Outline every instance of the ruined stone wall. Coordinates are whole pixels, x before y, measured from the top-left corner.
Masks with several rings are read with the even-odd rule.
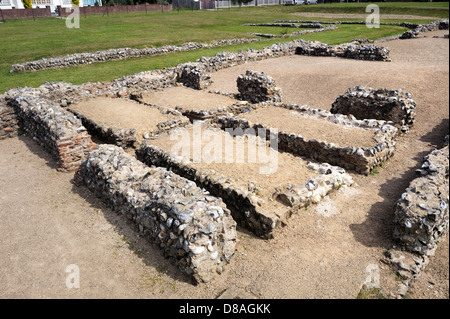
[[[330,112],[336,114],[352,115],[359,119],[375,119],[389,121],[393,122],[396,126],[400,128],[402,132],[407,133],[415,121],[415,114],[416,104],[410,93],[404,92],[400,89],[396,90],[380,89],[376,89],[359,85],[353,88],[349,88],[346,93],[338,97],[332,105]]]
[[[409,39],[418,37],[421,33],[433,31],[438,30],[448,30],[449,28],[449,20],[447,19],[441,19],[441,20],[430,22],[432,23],[424,24],[419,24],[414,26],[414,27],[400,35],[399,39]]]
[[[260,210],[260,197],[244,188],[229,183],[226,176],[211,171],[207,172],[198,170],[190,164],[185,162],[179,157],[170,155],[161,149],[152,145],[149,141],[144,141],[136,152],[137,158],[148,165],[164,167],[196,183],[207,190],[213,195],[222,198],[231,212],[235,221],[242,227],[251,231],[258,236],[268,239],[273,238],[275,230],[283,225],[296,210],[320,202],[326,195],[342,186],[353,186],[353,180],[342,168],[324,164],[308,163],[308,168],[318,173],[316,177],[311,179],[304,185],[295,185],[291,188],[280,191],[277,197],[287,208],[281,209],[275,214]]]
[[[449,220],[449,147],[448,145],[443,148],[434,150],[424,158],[424,162],[421,168],[417,170],[419,177],[413,180],[401,197],[396,205],[395,214],[395,219],[394,238],[398,240],[408,251],[422,255],[433,255],[440,238],[448,232]]]
[[[278,130],[259,123],[252,123],[244,119],[239,119],[235,117],[219,117],[218,122],[223,129],[230,128],[240,128],[244,130],[248,128],[252,128],[256,131],[260,128],[266,129],[268,139],[271,134],[277,134],[278,138],[278,149],[295,155],[304,156],[321,162],[325,162],[364,174],[369,174],[373,168],[378,166],[392,156],[395,150],[395,141],[398,131],[394,126],[390,125],[384,121],[368,120],[359,120],[339,114],[333,114],[327,111],[301,106],[280,104],[276,106],[294,110],[305,115],[311,116],[332,122],[338,124],[370,129],[374,130],[376,145],[369,147],[337,146],[326,141],[322,141],[315,139],[306,140],[303,136]]]
[[[207,48],[211,48],[223,46],[257,42],[261,41],[261,39],[253,39],[237,38],[235,39],[215,41],[209,44],[193,42],[185,43],[179,46],[170,45],[154,48],[145,48],[141,49],[131,48],[125,48],[111,49],[89,53],[77,53],[55,58],[45,58],[31,62],[19,63],[12,65],[10,72],[30,72],[48,69],[62,68],[88,64],[99,63],[108,61],[159,55],[180,52],[185,52]]]
[[[85,128],[78,118],[58,105],[37,97],[38,90],[27,88],[20,88],[7,91],[6,98],[8,102],[14,109],[23,126],[24,131],[31,137],[57,161],[61,170],[72,171],[77,169],[88,152],[95,146]]]
[[[100,198],[115,211],[136,224],[140,232],[152,243],[160,248],[164,256],[169,259],[183,272],[191,276],[198,282],[207,282],[213,279],[216,274],[222,272],[224,267],[231,259],[235,251],[236,235],[236,224],[221,199],[211,196],[193,182],[179,176],[163,168],[150,168],[137,160],[119,147],[110,145],[98,145],[83,163],[76,175],[76,182],[85,184],[96,196]]]
[[[7,105],[4,97],[0,97],[0,140],[9,137],[13,137],[18,135],[19,126],[19,120],[13,108]]]
[[[320,42],[306,43],[300,44],[296,49],[296,54],[300,55],[317,56],[339,57],[343,58],[374,61],[382,61],[389,62],[391,61],[388,48],[371,44],[362,43],[357,40],[355,42],[332,46]]]
[[[270,76],[264,73],[248,70],[246,74],[242,74],[238,76],[237,82],[237,86],[240,93],[241,98],[250,102],[253,103],[269,102],[276,103],[282,101],[282,92],[281,88],[277,87],[275,80]]]

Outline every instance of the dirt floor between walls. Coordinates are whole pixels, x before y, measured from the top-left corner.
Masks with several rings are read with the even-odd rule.
[[[276,128],[279,132],[283,131],[288,133],[292,133],[303,136],[307,140],[314,139],[320,141],[324,141],[335,144],[342,147],[352,146],[357,147],[370,147],[377,144],[374,138],[375,130],[371,130],[357,127],[346,126],[333,123],[324,119],[315,118],[296,111],[273,106],[269,106],[238,115],[238,117],[249,121],[252,123],[257,123],[269,127]]]
[[[278,231],[274,240],[262,240],[240,228],[238,232],[239,244],[231,263],[222,274],[210,283],[195,286],[161,255],[158,249],[148,244],[124,219],[107,208],[84,187],[75,187],[71,182],[74,173],[57,173],[55,162],[31,138],[24,136],[0,141],[0,298],[215,298],[231,287],[255,298],[355,298],[364,282],[371,274],[365,270],[377,264],[381,269],[382,288],[388,297],[396,297],[396,277],[380,260],[384,251],[392,247],[392,236],[394,205],[415,175],[414,170],[421,166],[423,157],[437,147],[441,147],[449,128],[449,45],[442,32],[430,32],[418,39],[392,41],[383,43],[391,49],[392,62],[369,62],[331,58],[295,56],[252,63],[212,74],[216,85],[235,85],[237,76],[249,69],[264,71],[274,77],[290,102],[329,109],[333,101],[348,88],[361,84],[378,88],[401,88],[411,93],[417,104],[416,123],[410,133],[399,138],[394,156],[374,175],[364,176],[352,174],[357,186],[341,189],[316,207],[301,211],[290,219],[288,226]],[[448,236],[446,236],[423,274],[407,296],[414,298],[449,298],[448,289],[449,277]],[[77,265],[80,276],[80,287],[70,289],[65,285],[71,272],[70,265]]]

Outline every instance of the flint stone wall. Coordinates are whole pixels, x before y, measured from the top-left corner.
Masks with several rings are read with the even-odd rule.
[[[449,20],[447,19],[441,19],[441,20],[430,22],[432,23],[424,24],[419,24],[415,26],[414,26],[413,30],[409,30],[403,33],[399,38],[402,39],[409,39],[418,37],[421,33],[439,30],[448,30],[449,28]]]
[[[440,238],[448,232],[449,220],[449,147],[448,145],[443,148],[435,150],[425,157],[422,168],[417,170],[419,176],[411,182],[409,186],[396,204],[394,224],[394,238],[398,240],[406,250],[421,255],[433,255]]]
[[[138,147],[137,142],[138,138],[136,129],[132,128],[128,129],[113,127],[100,123],[94,121],[84,115],[73,110],[69,107],[70,112],[71,112],[81,120],[83,124],[87,129],[106,143],[110,143],[125,148],[134,147]],[[174,119],[163,122],[157,124],[157,130],[145,132],[142,137],[145,139],[153,138],[164,132],[176,127],[181,127],[189,124],[189,119],[180,117],[180,119]],[[159,110],[163,113],[170,113],[170,111]],[[130,100],[126,100],[131,103],[137,103],[137,102]]]
[[[45,100],[38,97],[39,93],[38,89],[24,88],[8,90],[6,98],[9,104],[14,108],[18,118],[21,122],[25,131],[58,162],[61,170],[68,171],[72,171],[78,168],[88,152],[95,146],[85,128],[77,117],[60,106]]]
[[[77,183],[83,183],[114,210],[136,224],[140,232],[151,242],[160,248],[164,256],[177,266],[182,272],[193,277],[198,282],[207,282],[213,279],[216,273],[222,272],[225,265],[230,262],[235,250],[236,236],[236,224],[221,199],[211,196],[193,182],[179,176],[163,168],[150,168],[140,162],[120,148],[112,145],[98,145],[89,155],[75,175]]]
[[[231,212],[235,221],[241,226],[251,231],[258,236],[268,239],[273,238],[275,230],[287,223],[287,220],[297,209],[319,203],[326,195],[342,186],[353,186],[353,179],[341,168],[326,164],[308,163],[306,167],[317,172],[318,176],[309,180],[305,185],[293,185],[277,194],[277,197],[287,208],[273,213],[260,210],[260,198],[246,189],[229,183],[226,176],[211,171],[207,172],[198,170],[190,164],[179,157],[170,155],[163,150],[144,141],[136,152],[137,158],[148,165],[164,167],[196,183],[207,190],[213,195],[222,198]]]
[[[262,39],[252,39],[239,38],[235,39],[223,40],[213,42],[209,44],[192,42],[185,43],[179,46],[168,45],[163,47],[138,49],[126,48],[111,49],[92,53],[80,53],[72,54],[60,57],[50,58],[44,58],[39,60],[28,62],[15,64],[11,67],[10,72],[30,72],[48,69],[71,67],[73,66],[97,63],[115,60],[119,60],[149,56],[161,55],[170,53],[183,52],[187,52],[195,50],[247,43],[259,42]]]
[[[342,125],[369,129],[373,130],[375,135],[376,145],[368,147],[338,146],[328,142],[315,139],[306,140],[303,136],[294,134],[290,132],[286,132],[258,123],[252,123],[247,120],[234,117],[218,117],[218,124],[224,129],[230,128],[234,129],[238,128],[245,129],[252,128],[256,131],[260,128],[266,129],[268,141],[271,135],[277,134],[278,138],[278,149],[295,155],[304,156],[320,162],[325,162],[334,165],[366,175],[370,174],[371,170],[389,159],[393,154],[395,150],[395,139],[399,130],[385,121],[369,120],[360,120],[340,114],[333,114],[325,110],[315,109],[303,106],[282,104],[276,106],[294,110],[302,114],[313,117],[322,119],[333,123]]]
[[[390,62],[391,60],[389,54],[390,52],[388,48],[371,44],[367,44],[356,41],[355,42],[338,45],[333,46],[319,42],[305,43],[300,44],[296,49],[296,54],[300,55],[317,56],[337,57],[360,60],[379,61]]]
[[[210,86],[213,82],[211,79],[211,75],[205,71],[205,67],[200,63],[187,63],[177,66],[178,74],[177,82],[181,83],[186,86],[199,90],[205,89]]]
[[[416,104],[410,93],[404,92],[400,89],[396,90],[381,89],[377,89],[361,86],[357,86],[349,89],[346,93],[338,97],[332,105],[330,112],[336,114],[352,115],[359,119],[374,119],[390,121],[400,128],[402,132],[407,133],[415,122],[416,108]]]
[[[268,75],[263,72],[259,72],[248,70],[246,74],[242,74],[238,76],[237,83],[238,91],[240,92],[241,98],[250,102],[253,103],[269,102],[276,103],[282,101],[282,92],[281,88],[277,87],[275,81],[272,77]]]
[[[0,97],[0,140],[10,137],[14,137],[18,135],[18,131],[20,126],[18,118],[13,108],[7,105],[4,97]]]

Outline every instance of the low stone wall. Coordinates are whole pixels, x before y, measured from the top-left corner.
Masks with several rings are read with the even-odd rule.
[[[449,28],[449,20],[447,19],[443,19],[436,21],[426,24],[420,24],[416,25],[413,29],[405,32],[398,38],[402,39],[409,39],[418,37],[421,33],[433,31],[438,30],[448,30]]]
[[[317,56],[339,57],[344,58],[363,60],[391,62],[389,54],[390,52],[388,48],[371,44],[362,44],[358,41],[354,42],[333,46],[318,42],[300,44],[296,49],[296,54],[300,55]]]
[[[274,27],[293,28],[313,28],[320,29],[324,27],[319,23],[301,23],[303,24],[284,22],[279,22],[277,23],[265,23],[247,24],[243,25],[246,26],[259,26]]]
[[[76,174],[75,182],[84,184],[115,211],[123,215],[138,226],[140,232],[151,242],[160,248],[164,256],[172,261],[182,272],[191,276],[198,282],[207,282],[213,279],[217,273],[221,273],[234,254],[236,241],[236,224],[221,199],[211,196],[194,183],[162,168],[150,168],[140,162],[120,148],[112,145],[98,145],[89,155]]]
[[[338,30],[338,29],[335,25],[331,25],[329,26],[323,27],[315,29],[303,30],[297,31],[287,34],[277,35],[273,34],[255,33],[249,33],[251,34],[259,37],[268,38],[285,38],[315,33],[327,31]]]
[[[105,124],[98,123],[83,115],[69,107],[69,110],[80,119],[85,127],[94,135],[99,138],[105,143],[111,143],[123,148],[129,148],[138,147],[137,143],[138,139],[136,129],[133,128],[127,129],[112,127]],[[148,139],[153,138],[164,132],[176,127],[182,127],[189,124],[189,119],[180,117],[180,119],[176,119],[168,120],[164,122],[158,123],[157,128],[155,131],[146,132],[143,138]],[[136,103],[138,102],[127,100],[129,102]],[[159,110],[163,113],[165,111]]]
[[[23,126],[24,131],[28,133],[35,141],[57,160],[61,170],[66,171],[72,171],[77,169],[88,152],[95,146],[81,121],[71,113],[65,110],[60,106],[45,100],[38,97],[39,89],[23,88],[9,90],[6,95],[6,100],[14,109]]]
[[[3,97],[0,97],[0,140],[6,138],[10,137],[14,137],[18,135],[19,126],[19,121],[13,108],[7,105]]]
[[[425,157],[424,162],[421,169],[417,170],[419,176],[411,182],[409,186],[403,194],[396,205],[395,214],[395,219],[394,238],[398,240],[404,248],[411,252],[421,255],[433,255],[440,238],[448,232],[449,220],[449,147],[448,145],[443,148],[435,150]]]
[[[125,59],[159,55],[178,52],[185,52],[207,48],[211,48],[246,43],[251,43],[261,41],[261,39],[253,39],[238,38],[236,39],[222,40],[213,42],[209,44],[192,42],[186,43],[179,46],[168,45],[163,47],[139,49],[127,48],[112,49],[90,53],[80,53],[72,54],[60,57],[50,58],[45,58],[30,62],[20,63],[12,65],[10,72],[30,72],[48,69],[71,67],[73,66],[97,63],[115,60],[121,60]]]
[[[226,176],[213,172],[206,172],[198,170],[192,165],[175,156],[170,155],[163,150],[152,145],[149,141],[144,141],[136,152],[137,158],[148,165],[164,167],[196,183],[207,190],[213,195],[222,198],[231,212],[235,221],[241,226],[253,232],[258,236],[268,239],[273,238],[275,230],[284,225],[292,214],[300,208],[315,204],[328,194],[344,185],[349,186],[353,185],[353,180],[342,168],[324,164],[308,163],[308,168],[317,172],[318,176],[309,180],[305,185],[295,185],[291,188],[278,194],[278,199],[286,205],[286,209],[281,209],[274,214],[259,210],[259,197],[243,188],[228,183]]]
[[[279,20],[275,22],[277,23],[298,24],[328,24],[337,25],[341,24],[356,25],[365,25],[368,23],[365,21],[328,21],[306,20]],[[407,28],[413,29],[419,26],[419,24],[407,22],[395,23],[380,22],[379,25],[381,26],[385,25],[406,27]]]
[[[396,90],[380,89],[376,89],[360,85],[353,88],[349,88],[346,93],[338,97],[332,105],[330,112],[336,114],[352,115],[359,119],[376,119],[380,120],[391,121],[405,133],[409,132],[410,127],[415,123],[415,114],[416,104],[410,93],[405,92],[401,89]]]
[[[279,104],[276,106],[294,110],[305,115],[329,121],[336,124],[370,129],[374,131],[376,145],[369,147],[365,147],[337,146],[331,143],[314,139],[307,140],[302,136],[272,128],[259,123],[252,123],[247,120],[234,117],[219,117],[218,122],[222,129],[231,128],[235,129],[238,128],[244,129],[252,128],[256,131],[260,128],[265,129],[269,138],[270,134],[278,133],[278,146],[279,150],[291,153],[295,155],[304,156],[320,162],[324,162],[339,166],[366,175],[370,174],[371,170],[389,159],[393,154],[395,150],[395,141],[398,131],[395,127],[384,121],[370,120],[359,120],[339,114],[333,114],[325,110],[313,109],[304,106]]]
[[[253,103],[269,102],[276,103],[282,101],[282,92],[281,88],[277,87],[275,81],[272,77],[268,75],[263,72],[259,72],[248,70],[246,74],[242,74],[238,76],[237,82],[237,86],[240,93],[241,98],[250,102]]]

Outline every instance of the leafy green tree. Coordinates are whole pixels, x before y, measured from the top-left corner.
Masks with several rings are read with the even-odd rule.
[[[25,9],[29,9],[32,8],[32,0],[22,0],[22,4],[23,3]]]

